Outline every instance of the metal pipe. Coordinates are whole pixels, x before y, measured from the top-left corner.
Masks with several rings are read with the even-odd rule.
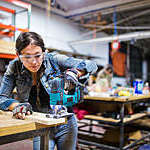
[[[70,18],[78,16],[82,16],[82,15],[91,13],[103,10],[112,8],[120,6],[124,4],[125,5],[129,3],[131,4],[133,2],[137,2],[140,0],[131,0],[133,1],[129,0],[123,1],[122,0],[118,1],[120,0],[113,2],[115,3],[109,2],[107,2],[103,3],[103,5],[99,3],[99,4],[89,7],[85,7],[87,8],[87,12],[85,9],[85,11],[82,9],[84,8],[80,9],[76,9],[76,10],[71,12],[70,10],[69,14],[71,14],[72,13],[73,15],[68,16],[66,17],[69,18]],[[73,13],[75,12],[80,12],[76,14],[73,14]],[[90,8],[95,8],[90,10],[89,11]],[[83,11],[84,11],[84,12],[81,12],[79,11]],[[104,6],[105,4],[105,8]]]
[[[117,19],[116,8],[115,6],[113,16],[114,28],[114,35],[117,35]]]
[[[148,10],[145,10],[141,12],[134,15],[128,17],[124,19],[122,19],[116,22],[118,23],[115,24],[120,24],[126,21],[130,21],[128,20],[141,16],[150,12],[149,8]],[[89,31],[89,32],[81,35],[81,37],[83,37],[93,34],[94,31]],[[97,29],[97,33],[98,32],[102,31],[102,29]],[[114,24],[112,23],[110,24],[109,25],[109,26]]]
[[[102,43],[106,42],[110,42],[114,40],[124,41],[128,41],[134,39],[139,39],[150,38],[150,31],[144,31],[146,32],[142,31],[144,32],[134,32],[120,35],[114,36],[115,35],[111,36],[102,38],[99,38],[87,40],[73,41],[69,43],[73,45],[78,44],[84,44],[97,43],[104,42]]]
[[[104,29],[114,29],[114,26],[112,25],[100,25],[86,24],[79,24],[77,25],[81,26],[89,28],[87,27],[91,28],[89,27],[93,28]],[[117,26],[116,25],[117,29],[124,30],[132,29],[133,30],[137,30],[150,29],[150,26]]]

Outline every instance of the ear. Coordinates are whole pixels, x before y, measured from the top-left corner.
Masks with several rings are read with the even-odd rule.
[[[17,57],[19,57],[19,53],[17,51],[16,53]]]
[[[19,53],[17,51],[16,54],[19,60],[21,61],[19,55]]]

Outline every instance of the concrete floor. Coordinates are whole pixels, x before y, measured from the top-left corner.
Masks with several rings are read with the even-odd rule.
[[[7,144],[1,145],[0,146],[0,150],[33,150],[33,144],[32,140],[28,139],[26,140],[24,140],[20,141]]]

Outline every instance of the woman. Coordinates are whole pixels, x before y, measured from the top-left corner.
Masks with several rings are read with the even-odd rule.
[[[57,77],[60,76],[66,72],[68,79],[68,89],[74,85],[74,80],[82,83],[85,82],[85,77],[84,80],[81,78],[93,73],[98,69],[95,63],[87,60],[76,59],[62,55],[56,54],[45,53],[45,48],[43,40],[40,35],[34,32],[24,32],[26,33],[21,33],[18,37],[16,41],[16,50],[18,58],[11,61],[4,75],[0,90],[0,109],[5,110],[9,110],[13,111],[14,116],[19,119],[25,119],[25,115],[31,115],[33,107],[33,111],[44,112],[48,112],[50,108],[49,100],[49,96],[48,94],[51,89],[51,81]],[[76,115],[72,115],[67,118],[67,124],[51,128],[49,146],[49,150],[54,150],[55,144],[58,150],[75,150],[76,145],[77,133],[77,122],[75,116]],[[33,144],[34,150],[40,150],[40,138],[35,136]],[[16,86],[17,93],[17,100],[10,98],[13,90]],[[68,112],[71,113],[73,112],[72,107],[68,107]]]
[[[96,88],[97,92],[105,92],[109,90],[111,87],[112,89],[111,79],[112,81],[113,73],[113,69],[111,65],[109,64],[110,65],[106,65],[103,69],[98,72],[96,80]]]

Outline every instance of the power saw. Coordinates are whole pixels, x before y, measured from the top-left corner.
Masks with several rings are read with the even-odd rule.
[[[83,95],[83,91],[82,93],[84,87],[79,84],[76,85],[74,89],[70,92],[71,91],[66,91],[64,88],[65,83],[64,82],[64,78],[57,77],[52,80],[51,81],[51,89],[49,93],[50,99],[50,105],[63,105],[69,107],[81,102],[82,102]]]

